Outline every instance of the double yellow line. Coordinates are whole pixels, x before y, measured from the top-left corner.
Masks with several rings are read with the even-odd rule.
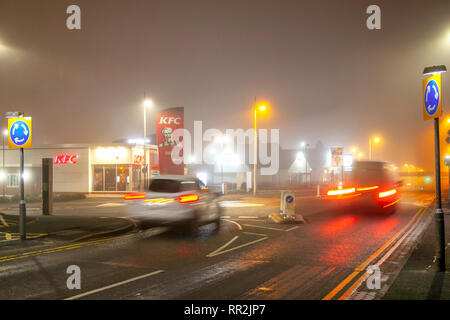
[[[389,240],[361,264],[346,278],[337,286],[321,300],[330,300],[336,297],[356,276],[361,275],[337,300],[343,300],[347,299],[360,284],[368,277],[368,273],[364,269],[373,261],[387,248],[412,226],[414,222],[414,228],[422,218],[426,210],[424,208],[420,208],[407,224]]]

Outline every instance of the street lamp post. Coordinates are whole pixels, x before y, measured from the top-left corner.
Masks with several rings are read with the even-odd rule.
[[[253,194],[256,195],[256,189],[257,177],[256,179],[257,171],[257,112],[256,103],[256,99],[255,97],[254,112],[254,158],[253,186]]]
[[[256,195],[257,185],[256,187],[257,179],[257,164],[258,160],[257,153],[257,125],[257,112],[258,110],[263,112],[267,109],[265,105],[261,105],[257,106],[256,102],[256,98],[255,96],[253,112],[254,110],[254,154],[253,183],[253,194]]]
[[[144,100],[143,105],[144,105],[143,109],[144,115],[143,113],[144,131],[143,142],[144,162],[144,170],[143,174],[144,178],[143,186],[145,190],[147,186],[146,184],[148,175],[148,165],[146,169],[147,162],[146,155],[146,141],[147,137],[146,128],[147,127],[146,122],[146,109],[151,107],[154,104],[151,100],[146,98],[146,94],[144,92]]]
[[[303,147],[305,163],[304,183],[306,185],[308,182],[308,166],[306,153],[307,151],[307,147],[310,145],[303,142],[301,144],[302,148]]]
[[[5,138],[8,134],[8,130],[6,128],[3,132],[3,137],[2,135],[3,141],[3,154],[2,158],[3,162],[3,174],[2,172],[3,178],[3,197],[5,197],[6,193],[6,180],[5,163]]]
[[[378,137],[377,137],[369,139],[369,160],[372,160],[372,152],[373,154],[372,147],[372,141],[377,144],[380,142],[380,138]]]

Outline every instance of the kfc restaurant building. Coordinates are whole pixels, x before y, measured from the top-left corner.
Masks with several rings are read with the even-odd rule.
[[[66,144],[62,145],[51,145],[37,146],[30,149],[25,149],[25,192],[37,194],[41,193],[41,170],[43,158],[53,158],[53,186],[54,192],[80,192],[84,193],[101,192],[122,192],[142,190],[144,181],[150,175],[158,171],[158,151],[156,145],[147,145],[144,150],[142,145],[117,144],[109,145],[79,145]],[[1,155],[1,164],[5,163],[1,170],[2,194],[13,195],[19,193],[19,150],[7,149]]]

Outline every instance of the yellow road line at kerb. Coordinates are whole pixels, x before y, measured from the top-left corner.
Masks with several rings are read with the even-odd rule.
[[[365,267],[373,260],[382,252],[394,241],[404,232],[406,231],[416,218],[421,212],[423,213],[424,208],[420,208],[407,224],[388,241],[360,265],[356,268],[354,272],[352,273],[345,279],[336,287],[321,300],[329,300],[333,298],[337,294],[356,276],[362,271],[364,271]]]
[[[58,252],[65,250],[69,250],[79,248],[86,246],[108,241],[113,239],[113,236],[112,238],[108,238],[99,240],[90,241],[78,243],[75,243],[71,245],[62,246],[33,251],[7,256],[0,257],[0,263],[3,262],[27,258],[31,256],[35,256],[40,255],[53,253]]]
[[[422,219],[425,211],[423,211],[420,215],[415,221],[413,225],[391,249],[380,259],[378,261],[375,265],[379,267],[392,253],[405,238],[416,228]],[[368,278],[370,274],[366,270],[352,285],[338,300],[346,300],[360,285],[360,284]]]
[[[8,223],[6,222],[3,216],[4,215],[0,213],[0,220],[5,227],[9,227]]]

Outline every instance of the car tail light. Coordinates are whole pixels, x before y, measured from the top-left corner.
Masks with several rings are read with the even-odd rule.
[[[387,197],[393,195],[397,193],[397,190],[395,189],[393,189],[388,191],[382,192],[379,193],[379,198],[382,198]]]
[[[190,203],[195,202],[199,200],[199,196],[195,194],[188,194],[186,195],[182,195],[178,197],[178,202],[183,203]]]
[[[126,193],[124,196],[124,200],[128,200],[143,199],[146,197],[146,193]]]
[[[327,193],[328,196],[337,195],[347,195],[355,192],[356,189],[354,188],[347,188],[347,189],[329,190]]]
[[[379,188],[379,186],[368,186],[370,187],[365,187],[357,188],[357,191],[365,191],[374,190]]]

